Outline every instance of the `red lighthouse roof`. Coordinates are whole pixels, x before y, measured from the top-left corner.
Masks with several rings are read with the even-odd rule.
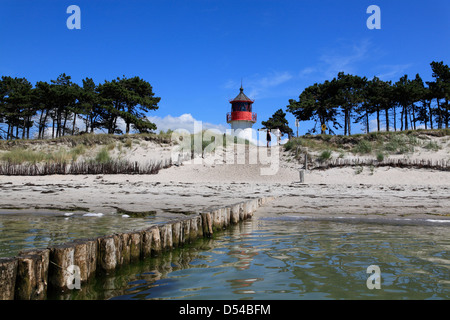
[[[244,90],[242,86],[241,85],[240,92],[233,100],[230,100],[230,103],[235,102],[249,102],[253,103],[254,101],[247,97],[243,92]]]

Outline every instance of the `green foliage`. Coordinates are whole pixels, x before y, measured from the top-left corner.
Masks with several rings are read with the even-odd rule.
[[[289,127],[288,122],[286,118],[286,113],[283,112],[282,109],[278,109],[267,121],[262,121],[262,125],[267,129],[273,130],[275,129],[279,129],[282,134],[287,134],[289,138],[293,135],[293,130]]]
[[[25,162],[32,163],[38,163],[49,159],[49,155],[43,152],[38,152],[21,148],[17,148],[10,151],[4,153],[0,155],[0,160],[13,164],[21,164]]]
[[[370,117],[376,115],[377,131],[381,131],[382,120],[387,130],[397,131],[399,122],[400,131],[417,128],[417,124],[424,123],[426,128],[441,129],[448,126],[450,122],[450,110],[449,106],[450,92],[450,67],[442,62],[433,61],[430,65],[432,70],[434,81],[424,83],[420,75],[416,74],[415,78],[409,79],[407,75],[402,76],[397,82],[383,81],[376,77],[371,80],[355,75],[340,72],[331,80],[326,80],[322,83],[316,83],[307,87],[300,93],[298,101],[290,99],[286,109],[293,114],[299,121],[314,121],[314,127],[307,132],[312,133],[321,132],[321,125],[326,124],[331,134],[333,129],[344,128],[344,135],[351,135],[351,122],[362,124],[365,128],[365,132],[369,132]],[[343,117],[343,123],[337,120]]]
[[[376,157],[377,161],[380,162],[384,161],[384,153],[380,151],[381,152],[377,152]]]
[[[127,139],[124,144],[126,146],[124,147],[131,148],[132,146],[132,140],[131,139]]]
[[[321,155],[320,153],[318,160],[324,162],[322,161],[330,160],[332,155],[332,151],[330,150],[325,150],[321,152]]]
[[[355,153],[362,154],[367,154],[372,152],[372,146],[370,142],[366,140],[361,140],[356,146],[354,150]]]
[[[441,148],[436,142],[430,141],[428,143],[423,146],[423,148],[427,149],[428,150],[437,151],[441,149]]]
[[[110,162],[111,160],[111,158],[107,149],[108,148],[102,148],[97,154],[95,158],[95,161],[98,163],[104,164]]]
[[[52,138],[76,134],[79,130],[76,126],[76,119],[81,119],[86,128],[84,133],[92,132],[96,129],[105,129],[111,134],[123,133],[118,127],[118,120],[123,120],[126,125],[126,134],[132,129],[140,133],[148,133],[156,129],[156,125],[147,119],[146,113],[157,109],[160,98],[155,96],[149,83],[138,77],[128,78],[122,77],[96,85],[91,78],[82,79],[82,86],[72,82],[71,77],[63,73],[49,83],[40,81],[34,87],[24,78],[15,78],[3,76],[0,80],[0,123],[7,126],[0,126],[0,137],[8,140],[30,138],[30,130],[35,124],[38,129],[37,135],[38,139],[43,138],[47,128],[52,127]]]

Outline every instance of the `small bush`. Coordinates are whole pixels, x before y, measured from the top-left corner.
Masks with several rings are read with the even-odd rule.
[[[378,152],[376,156],[377,161],[380,162],[384,161],[384,156],[383,152]]]
[[[132,140],[131,139],[127,139],[124,144],[125,144],[125,147],[130,148],[132,147]]]
[[[287,151],[292,150],[296,150],[297,147],[302,146],[302,140],[299,138],[292,138],[294,139],[290,139],[287,143],[284,144],[284,149]]]
[[[111,158],[107,149],[108,148],[104,148],[100,150],[96,156],[95,160],[96,162],[104,164],[110,162],[111,160]]]
[[[356,146],[354,149],[354,152],[360,154],[367,154],[372,152],[372,147],[369,141],[365,140],[361,140]]]
[[[363,172],[363,168],[361,165],[359,168],[358,166],[355,170],[355,174],[357,175],[362,173]]]
[[[391,153],[402,154],[414,151],[414,147],[410,144],[411,140],[407,138],[403,135],[396,135],[391,138],[389,142],[384,145],[384,150]],[[415,144],[417,142],[415,141],[411,141]]]
[[[319,156],[319,161],[325,161],[331,159],[332,151],[330,150],[324,150]]]
[[[86,149],[84,145],[78,145],[70,151],[71,156],[73,161],[76,161],[79,156],[85,154],[86,150]]]
[[[435,151],[437,151],[441,149],[441,147],[435,142],[431,141],[429,142],[425,145],[422,147],[428,150]]]

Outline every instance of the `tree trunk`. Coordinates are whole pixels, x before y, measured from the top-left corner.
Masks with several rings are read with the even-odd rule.
[[[66,131],[66,125],[69,113],[68,115],[67,111],[64,116],[64,123],[63,121],[61,136],[64,136]]]
[[[390,131],[389,126],[390,125],[389,122],[389,117],[388,108],[385,109],[386,126],[386,131],[388,132]]]
[[[55,134],[55,124],[56,120],[57,119],[53,118],[52,127],[52,140],[54,138]]]
[[[377,108],[376,112],[377,114],[377,129],[379,133],[380,131],[380,111],[378,107]]]
[[[404,112],[405,128],[404,126],[405,130],[408,130],[409,126],[408,125],[408,110],[406,105],[404,108]]]
[[[396,125],[396,108],[394,105],[393,109],[394,119],[393,118],[394,122],[394,131],[398,131],[395,129],[397,128]]]
[[[369,119],[368,112],[366,112],[366,130],[368,134],[369,132],[370,129],[369,128]]]
[[[439,98],[437,98],[437,102],[438,118],[438,129],[441,129],[442,127],[442,111],[440,107]]]
[[[447,98],[445,100],[446,109],[444,110],[446,111],[445,118],[446,119],[445,122],[445,127],[448,128],[449,124],[449,102]]]
[[[74,117],[72,127],[72,135],[74,135],[75,131],[75,126],[77,114],[75,113],[74,112]]]
[[[431,106],[431,100],[428,104],[429,112],[429,118],[430,124],[430,128],[433,129],[433,114]]]
[[[350,112],[348,112],[347,120],[348,130],[348,134],[350,137],[351,133],[351,121]]]
[[[346,109],[344,112],[344,135],[347,135],[347,123],[348,113]]]

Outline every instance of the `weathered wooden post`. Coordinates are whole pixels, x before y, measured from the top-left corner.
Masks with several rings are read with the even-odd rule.
[[[213,230],[221,230],[223,227],[222,214],[221,209],[217,209],[211,212],[211,213],[213,228]]]
[[[114,236],[109,236],[107,237],[102,237],[98,238],[98,265],[101,270],[106,272],[111,271],[115,269],[117,265],[116,241]]]
[[[201,222],[201,217],[202,216],[198,215],[194,217],[190,219],[189,218],[190,226],[190,241],[193,241],[203,236],[203,228]]]
[[[74,241],[75,250],[74,255],[74,265],[79,267],[80,275],[80,282],[86,282],[96,272],[97,264],[97,260],[98,248],[97,239],[80,239]]]
[[[156,226],[154,226],[149,229],[152,235],[151,246],[151,253],[153,256],[157,255],[162,251],[161,238],[160,233],[160,229]]]
[[[191,242],[190,225],[190,219],[186,218],[181,221],[181,231],[180,244],[183,245],[186,243],[190,243]]]
[[[37,271],[37,266],[41,257],[37,255],[24,255],[17,258],[18,262],[15,289],[14,300],[35,300],[35,292],[40,293],[38,290],[39,275]]]
[[[49,264],[49,249],[33,249],[29,250],[24,250],[19,252],[18,259],[18,273],[16,281],[15,299],[22,300],[34,300],[45,299],[47,295],[48,276]]]
[[[201,214],[202,218],[203,236],[207,237],[211,237],[213,234],[213,227],[211,213],[207,212],[208,213],[203,213]]]
[[[118,248],[119,248],[118,252],[119,256],[118,263],[119,266],[126,265],[128,265],[130,262],[131,242],[129,233],[121,233],[117,235],[119,239],[119,244]]]
[[[135,232],[131,232],[129,235],[130,247],[130,262],[135,262],[140,260],[141,256],[141,234],[140,230]]]
[[[231,210],[231,208],[227,206],[223,208],[224,223],[224,227],[227,228],[230,226]]]
[[[0,258],[0,300],[14,300],[15,287],[17,272],[18,260],[14,258]]]
[[[179,247],[180,243],[181,233],[181,223],[178,221],[171,223],[172,227],[172,243],[173,247]]]
[[[230,215],[230,223],[232,224],[236,224],[238,223],[240,219],[239,216],[240,212],[240,208],[239,204],[236,204],[231,206]]]
[[[140,231],[142,232],[141,233],[141,258],[144,259],[145,259],[151,256],[152,244],[152,233],[151,228]]]
[[[239,204],[239,221],[241,221],[245,220],[244,209],[244,203],[242,202],[240,203]]]
[[[161,242],[161,247],[162,251],[168,251],[172,249],[173,245],[172,226],[169,222],[165,224],[159,225]]]
[[[68,285],[72,282],[73,278],[73,274],[69,271],[69,267],[73,266],[74,264],[75,246],[72,244],[63,244],[50,248],[49,263],[49,285],[51,285],[55,288],[64,290],[68,289]]]

